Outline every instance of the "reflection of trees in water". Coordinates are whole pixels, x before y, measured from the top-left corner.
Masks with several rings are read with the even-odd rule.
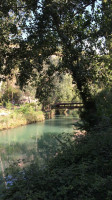
[[[23,167],[28,164],[33,160],[34,160],[34,155],[33,157],[34,150],[31,148],[34,148],[34,146],[32,143],[32,147],[30,143],[23,144],[17,143],[15,143],[10,145],[4,146],[3,145],[0,149],[0,156],[1,160],[0,167],[0,171],[3,171],[4,168],[4,170],[11,165],[15,166],[18,165],[19,167]]]
[[[3,188],[3,186],[7,187],[7,184],[5,178],[5,172],[2,160],[1,156],[0,155],[0,160],[1,170],[0,177],[3,177],[1,178],[0,179],[0,186],[1,184]]]
[[[10,144],[5,145],[0,147],[0,156],[2,160],[4,169],[8,167],[10,164],[14,163],[18,163],[18,167],[22,167],[32,162],[35,163],[39,163],[37,164],[41,167],[43,165],[47,164],[49,160],[50,159],[55,156],[56,156],[57,152],[62,148],[62,145],[59,140],[56,139],[56,134],[46,133],[39,138],[36,136],[31,138],[31,141],[30,141],[26,143],[22,143],[22,144],[18,142]]]
[[[30,142],[23,144],[17,143],[9,144],[0,147],[0,177],[3,177],[3,184],[5,181],[5,175],[8,174],[13,174],[15,170],[16,171],[24,168],[23,167],[27,168],[31,164],[35,164],[36,162],[36,167],[39,168],[45,167],[45,166],[51,158],[53,158],[61,148],[60,142],[56,139],[54,134],[52,135],[51,133],[47,133],[43,135],[42,134],[41,138],[37,138],[37,136],[33,137]]]
[[[45,167],[48,163],[50,159],[51,159],[57,155],[57,152],[62,150],[62,145],[60,141],[61,141],[59,136],[56,136],[56,134],[47,133],[38,138],[37,136],[33,137],[32,136],[31,142],[23,144],[18,143],[14,143],[10,145],[8,144],[5,146],[0,148],[0,167],[1,169],[0,176],[2,179],[0,178],[0,189],[1,187],[1,182],[6,188],[6,180],[5,176],[7,176],[7,181],[10,182],[11,182],[17,177],[19,178],[24,176],[24,172],[26,174],[29,168],[30,169],[37,167],[36,168],[37,172],[41,167],[41,169]]]
[[[58,140],[56,140],[56,138],[51,133],[47,133],[43,135],[42,134],[41,139],[40,137],[37,141],[38,151],[39,157],[42,159],[40,160],[44,162],[42,163],[47,163],[52,157],[56,156],[57,153],[60,149],[60,144]]]
[[[9,144],[2,146],[4,145],[0,145],[0,189],[4,184],[6,187],[6,175],[11,174],[19,168],[22,168],[28,166],[34,159],[35,150],[34,147],[34,143],[30,144],[31,143],[22,144],[18,143],[14,143],[10,145]]]

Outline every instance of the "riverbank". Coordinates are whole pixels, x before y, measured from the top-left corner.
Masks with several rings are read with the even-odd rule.
[[[30,107],[25,110],[25,108],[23,109],[24,108],[17,110],[19,109],[9,110],[10,109],[1,110],[0,115],[0,130],[10,129],[13,128],[24,125],[38,122],[46,120],[45,119],[45,117],[43,112],[41,111],[36,111],[31,107]]]
[[[33,123],[35,123],[43,121],[46,119],[50,119],[53,118],[56,113],[56,111],[54,109],[49,112],[44,112],[40,110],[35,110],[35,107],[33,107],[27,104],[26,106],[24,105],[18,108],[16,107],[12,109],[1,108],[0,111],[0,131],[8,129],[10,129],[25,125]],[[59,114],[60,115],[66,115],[64,116],[70,115],[74,116],[79,119],[79,115],[77,111],[76,110],[70,111],[68,112],[70,113],[63,112],[66,110],[61,110]]]

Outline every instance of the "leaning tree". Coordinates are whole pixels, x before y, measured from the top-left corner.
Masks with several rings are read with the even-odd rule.
[[[96,107],[94,99],[91,93],[90,86],[94,77],[95,71],[94,65],[94,61],[96,57],[96,43],[98,40],[100,34],[98,25],[101,17],[97,15],[96,6],[100,11],[100,5],[95,3],[98,2],[94,0],[82,1],[78,0],[78,1],[73,0],[69,1],[65,0],[62,1],[58,0],[45,0],[41,1],[35,1],[37,7],[33,11],[32,18],[26,27],[26,31],[28,31],[27,44],[29,46],[32,53],[32,68],[36,67],[38,71],[43,71],[43,61],[49,64],[48,73],[52,76],[55,71],[63,71],[71,73],[79,91],[86,111],[86,117],[89,113],[96,114]],[[60,57],[57,67],[50,64],[49,58],[52,54],[57,55],[57,52]],[[88,117],[89,123],[93,123],[94,117]],[[25,69],[25,67],[21,72],[22,76]],[[31,71],[31,65],[30,68]]]

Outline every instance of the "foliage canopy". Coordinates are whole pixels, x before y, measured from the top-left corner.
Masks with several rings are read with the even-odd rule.
[[[19,69],[18,80],[21,86],[28,81],[32,76],[34,79],[37,72],[43,72],[43,68],[45,63],[49,65],[47,76],[52,77],[54,73],[68,72],[70,73],[75,81],[87,113],[96,113],[96,107],[94,99],[93,91],[99,83],[106,81],[108,75],[108,85],[110,84],[111,76],[111,51],[112,43],[111,39],[112,35],[111,23],[112,17],[112,1],[88,0],[84,1],[66,0],[61,1],[59,0],[44,0],[20,1],[7,1],[6,4],[2,1],[0,7],[2,8],[0,20],[0,24],[2,31],[2,35],[0,39],[1,45],[1,65],[1,74],[11,74],[11,70],[17,65]],[[49,57],[58,54],[59,58],[59,61],[57,65],[51,64]],[[12,48],[11,44],[18,46]],[[49,85],[49,81],[45,84]]]

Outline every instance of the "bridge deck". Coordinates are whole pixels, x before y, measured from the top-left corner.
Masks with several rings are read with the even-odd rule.
[[[67,102],[63,102],[65,103],[59,102],[61,103],[56,103],[53,105],[51,105],[52,108],[63,109],[67,108],[68,109],[82,108],[83,108],[83,104],[81,103]]]

